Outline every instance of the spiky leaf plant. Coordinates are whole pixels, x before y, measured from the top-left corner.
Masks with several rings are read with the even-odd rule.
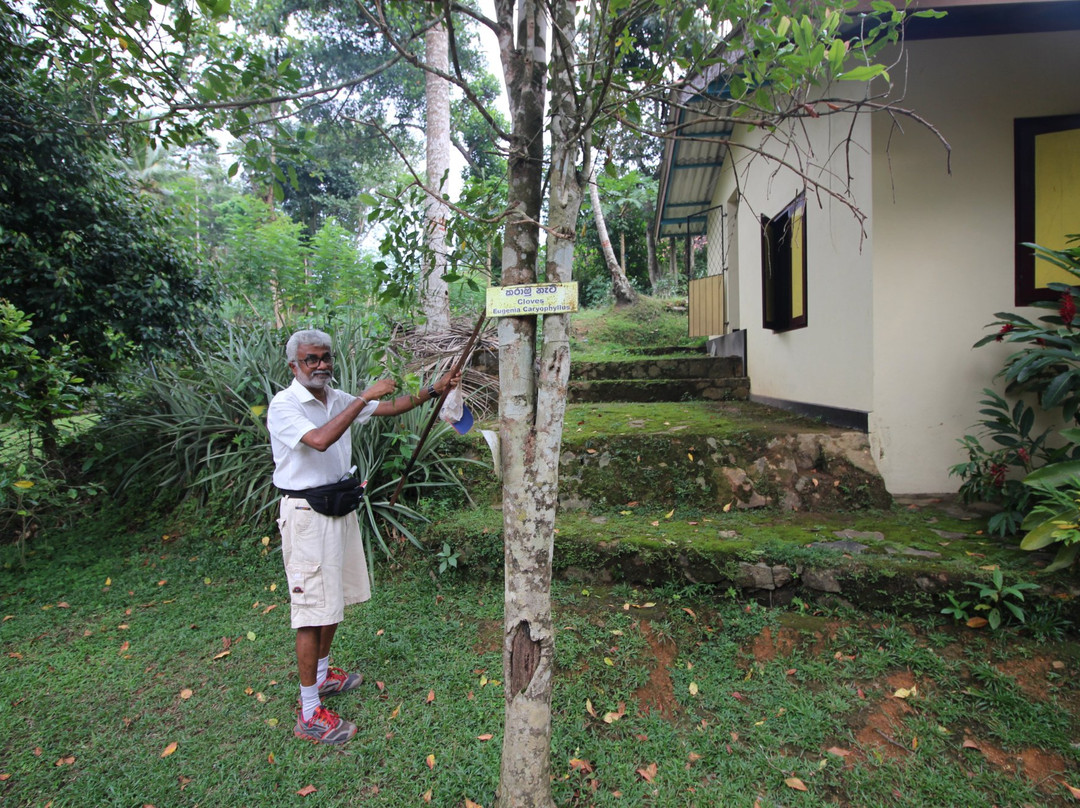
[[[231,506],[240,518],[253,518],[278,501],[272,482],[273,464],[265,414],[272,396],[293,380],[283,353],[289,332],[229,325],[206,344],[190,352],[187,362],[149,366],[130,392],[110,402],[101,424],[106,442],[114,448],[113,459],[122,465],[121,491],[138,481]],[[392,506],[387,502],[431,412],[426,406],[394,418],[378,418],[353,431],[353,456],[359,477],[369,480],[368,495],[360,509],[361,525],[367,544],[375,543],[388,555],[391,549],[384,533],[389,527],[420,546],[409,525],[425,520],[409,503],[461,484],[451,465],[464,459],[445,457],[438,451],[441,439],[451,428],[439,421],[416,460],[398,503]],[[401,378],[402,364],[389,348],[382,330],[373,319],[361,319],[334,327],[335,386],[347,391],[360,391],[374,378],[392,374],[399,379],[399,390],[416,391],[424,381],[415,377]]]

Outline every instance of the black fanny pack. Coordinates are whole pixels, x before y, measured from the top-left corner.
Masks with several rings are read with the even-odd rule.
[[[330,484],[302,490],[290,490],[280,489],[282,493],[291,497],[305,499],[311,508],[321,514],[331,516],[343,516],[357,509],[365,493],[366,482],[362,483],[356,477],[350,476],[343,480]]]

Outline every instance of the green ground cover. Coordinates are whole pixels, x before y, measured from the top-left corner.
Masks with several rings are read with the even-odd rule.
[[[551,767],[558,806],[761,806],[1069,806],[1080,783],[1080,659],[1068,575],[1058,575],[1056,594],[1024,601],[1026,624],[974,631],[941,613],[942,602],[911,591],[909,576],[950,570],[957,594],[996,565],[1012,580],[1039,580],[1031,555],[984,535],[978,518],[910,507],[825,514],[725,511],[615,500],[591,511],[564,511],[557,520],[553,597],[557,634]],[[392,560],[376,557],[374,599],[349,610],[335,644],[335,664],[364,673],[366,684],[330,703],[361,727],[357,737],[341,750],[315,747],[292,737],[297,687],[277,533],[268,519],[244,527],[226,507],[189,503],[160,516],[149,506],[113,499],[74,528],[49,525],[29,541],[24,562],[16,546],[0,548],[0,803],[16,806],[294,806],[304,792],[324,806],[494,805],[502,727],[501,514],[486,451],[475,431],[461,440],[484,462],[463,469],[475,506],[422,502],[428,546],[458,554],[460,567],[437,575],[438,560],[403,543]],[[689,584],[678,558],[706,559],[727,570],[740,563],[835,564],[838,556],[809,546],[839,530],[882,533],[859,574],[882,598],[857,610],[840,599],[797,597],[785,607],[765,608],[728,585]],[[791,417],[768,410],[682,402],[660,405],[578,404],[567,409],[565,445],[579,455],[640,434],[682,440],[681,453],[698,451],[699,436],[738,441],[749,431],[789,428]],[[575,315],[575,359],[609,359],[635,345],[677,345],[686,318],[648,300],[639,312],[603,311]],[[628,584],[610,559],[646,564],[648,584]],[[889,554],[888,547],[940,552],[940,561]]]
[[[296,686],[277,538],[252,529],[229,529],[193,510],[136,527],[121,513],[92,527],[41,538],[22,566],[8,554],[0,571],[0,723],[0,797],[10,805],[287,805],[311,785],[321,805],[423,805],[494,804],[501,734],[501,579],[490,566],[431,578],[426,558],[378,561],[373,602],[350,609],[336,645],[335,663],[364,672],[366,684],[335,702],[343,714],[361,725],[359,736],[341,750],[318,748],[292,738]],[[1041,635],[958,630],[930,611],[917,618],[819,609],[798,602],[789,609],[767,609],[715,588],[670,583],[650,589],[559,581],[553,590],[558,631],[552,763],[556,804],[609,806],[1030,805],[1070,805],[1066,784],[1078,785],[1078,646],[1051,623]]]

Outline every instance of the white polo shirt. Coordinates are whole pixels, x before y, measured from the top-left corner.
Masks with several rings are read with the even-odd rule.
[[[347,472],[351,464],[351,425],[340,438],[323,453],[302,443],[301,438],[310,431],[324,425],[348,406],[356,397],[336,389],[326,387],[327,399],[325,406],[295,378],[289,386],[275,395],[268,408],[267,422],[275,465],[273,483],[279,489],[300,490],[336,482]],[[352,423],[362,425],[368,421],[378,405],[378,401],[370,401]]]

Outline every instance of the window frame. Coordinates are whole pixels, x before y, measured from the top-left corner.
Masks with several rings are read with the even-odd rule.
[[[775,216],[761,216],[762,245],[761,264],[762,294],[762,326],[777,333],[808,327],[807,236],[806,196],[804,192],[799,194]],[[791,246],[791,237],[784,238],[785,231],[789,232],[793,222],[801,217],[801,267],[797,268],[801,275],[801,314],[792,317],[794,291],[792,281],[795,269],[792,265]],[[782,263],[793,270],[778,280],[787,282],[776,284],[777,274],[771,271],[771,266],[776,263]],[[781,309],[786,313],[782,315],[778,313]]]
[[[1014,119],[1015,250],[1015,305],[1022,306],[1030,305],[1038,301],[1055,300],[1061,295],[1048,288],[1036,286],[1036,259],[1032,249],[1022,244],[1036,242],[1036,140],[1039,135],[1072,130],[1080,130],[1080,114],[1062,115]]]

